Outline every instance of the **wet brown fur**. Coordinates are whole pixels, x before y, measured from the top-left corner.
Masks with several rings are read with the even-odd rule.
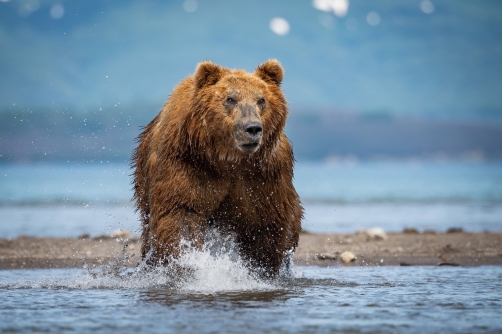
[[[142,256],[152,264],[169,261],[169,257],[177,257],[180,253],[180,239],[190,240],[199,249],[203,243],[203,233],[208,225],[212,224],[224,233],[234,233],[240,253],[252,267],[263,268],[272,275],[277,273],[286,254],[297,246],[303,210],[298,196],[292,184],[294,159],[291,145],[284,132],[288,110],[280,85],[283,75],[282,67],[276,60],[269,60],[258,67],[254,73],[248,73],[242,70],[230,70],[208,62],[199,63],[195,74],[182,81],[175,89],[161,111],[138,138],[138,145],[133,156],[135,201],[142,220]],[[256,152],[247,155],[237,148],[233,130],[239,112],[231,112],[222,105],[231,91],[238,92],[239,101],[253,104],[258,96],[264,96],[267,104],[258,112],[263,127],[261,145]]]

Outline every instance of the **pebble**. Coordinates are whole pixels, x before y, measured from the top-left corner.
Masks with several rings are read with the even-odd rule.
[[[415,228],[405,228],[403,231],[404,234],[419,234],[419,231]]]
[[[356,257],[353,253],[349,251],[344,251],[346,252],[341,253],[340,257],[343,262],[345,263],[349,263],[350,262],[355,261]]]
[[[335,254],[329,254],[323,253],[321,254],[316,254],[316,258],[320,260],[336,260],[336,258],[337,258]]]
[[[388,238],[385,232],[382,228],[376,227],[375,227],[367,230],[366,229],[366,234],[369,240],[385,240]]]
[[[128,239],[130,236],[130,231],[121,229],[117,229],[112,232],[112,237],[117,238]]]

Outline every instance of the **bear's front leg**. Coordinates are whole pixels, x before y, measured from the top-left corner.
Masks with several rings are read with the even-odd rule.
[[[265,277],[273,277],[278,274],[283,260],[290,249],[287,249],[291,243],[288,239],[286,231],[275,226],[269,226],[253,230],[249,230],[239,235],[238,240],[241,250],[241,254],[245,260],[249,262],[250,268],[255,269]]]
[[[207,218],[191,210],[179,210],[177,212],[166,214],[155,220],[151,219],[150,222],[156,222],[149,227],[149,244],[144,241],[142,252],[143,257],[149,265],[167,264],[170,260],[178,258],[182,252],[192,248],[201,249],[203,242],[203,236],[205,229]]]

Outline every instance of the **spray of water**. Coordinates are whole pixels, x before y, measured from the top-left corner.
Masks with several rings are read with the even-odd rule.
[[[281,280],[302,276],[301,272],[292,265],[291,258],[292,252],[284,262],[278,278],[274,280],[261,278],[257,272],[248,268],[238,253],[233,237],[229,235],[222,235],[216,229],[208,231],[205,237],[205,243],[201,249],[194,248],[188,241],[183,241],[181,247],[183,251],[179,258],[171,260],[167,265],[152,268],[143,261],[139,266],[132,268],[126,265],[127,254],[122,257],[118,257],[109,264],[87,269],[87,273],[60,277],[33,279],[25,279],[21,278],[12,283],[2,284],[1,288],[68,289],[144,289],[159,288],[182,292],[207,294],[236,291],[267,291],[281,289]]]

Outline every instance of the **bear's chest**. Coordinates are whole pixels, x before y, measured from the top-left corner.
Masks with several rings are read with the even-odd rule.
[[[245,227],[260,226],[269,223],[270,212],[274,210],[272,198],[273,194],[273,186],[264,183],[259,181],[253,182],[247,182],[240,180],[232,181],[227,195],[213,213],[212,217],[217,225],[229,229],[233,229]]]

